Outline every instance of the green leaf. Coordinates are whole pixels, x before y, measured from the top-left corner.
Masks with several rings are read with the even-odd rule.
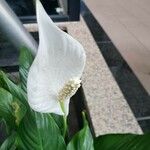
[[[63,116],[55,114],[51,114],[51,115],[55,121],[60,130],[63,136],[63,134],[64,126],[63,121],[64,123]]]
[[[26,88],[27,80],[29,69],[33,61],[33,57],[31,53],[28,49],[24,47],[24,49],[23,47],[20,51],[22,52],[20,52],[19,63],[19,69],[21,84],[22,89],[26,92],[27,90]]]
[[[31,111],[32,112],[28,112],[28,113],[25,117],[21,123],[19,127],[18,133],[22,142],[20,145],[20,147],[23,145],[22,149],[25,150],[65,150],[66,148],[66,146],[63,138],[58,127],[55,122],[53,118],[48,114],[43,114]]]
[[[95,138],[94,142],[94,146],[95,150],[150,150],[150,134],[139,135],[129,134],[109,134],[111,135],[106,135],[100,136],[96,138]]]
[[[0,147],[0,150],[16,150],[16,139],[17,135],[15,133],[11,133],[13,134],[7,138]]]
[[[93,138],[90,131],[88,124],[88,123],[85,118],[85,114],[83,114],[84,124],[84,128],[76,134],[75,135],[68,145],[67,148],[67,150],[94,150],[93,143]]]
[[[28,105],[27,100],[26,102],[27,98],[26,93],[18,86],[13,83],[7,76],[3,71],[0,71],[0,87],[1,87],[10,92],[10,93],[24,104]]]
[[[0,88],[0,117],[4,118],[7,124],[8,123],[12,128],[15,125],[19,125],[20,122],[24,116],[26,112],[26,109],[24,105],[10,94],[10,93],[2,88]]]
[[[11,94],[5,90],[1,88],[0,89],[0,117],[4,118],[9,125],[14,126],[15,122],[15,120],[12,112],[13,112],[12,104],[13,100],[13,98]]]
[[[3,140],[7,138],[5,137],[7,137],[11,134],[9,132],[10,130],[5,120],[2,118],[0,121],[0,145],[5,141]]]
[[[15,99],[15,101],[14,99],[12,103],[13,111],[13,115],[15,118],[15,122],[18,127],[21,121],[25,115],[27,110],[26,108],[19,100]]]

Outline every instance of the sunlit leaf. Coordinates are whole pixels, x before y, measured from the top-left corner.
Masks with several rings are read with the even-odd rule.
[[[7,91],[1,88],[0,89],[0,117],[4,118],[6,122],[7,123],[12,127],[16,126],[14,125],[19,125],[20,122],[24,116],[26,112],[26,108],[25,107],[21,102],[16,99]]]

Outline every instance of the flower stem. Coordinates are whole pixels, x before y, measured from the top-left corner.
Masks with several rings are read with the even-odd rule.
[[[64,125],[63,132],[63,137],[65,138],[66,137],[67,129],[67,117],[65,116],[63,116],[63,127]]]
[[[64,104],[63,102],[60,102],[60,105],[62,110],[64,114],[63,119],[63,136],[65,139],[66,135],[68,126],[67,125],[67,116],[65,111]]]

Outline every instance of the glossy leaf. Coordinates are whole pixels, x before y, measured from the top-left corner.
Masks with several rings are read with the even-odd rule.
[[[19,64],[19,69],[21,84],[22,89],[26,92],[27,90],[26,83],[27,85],[27,80],[29,69],[33,61],[33,57],[31,53],[28,49],[24,47],[24,49],[23,47],[20,51]]]
[[[22,142],[23,143],[19,145],[24,147],[21,148],[24,150],[65,150],[65,143],[63,138],[61,135],[60,131],[53,118],[48,114],[42,114],[31,111],[32,112],[28,112],[28,113],[22,122],[19,127],[18,133]]]
[[[94,141],[94,146],[95,150],[150,150],[150,134],[139,135],[129,134],[113,134],[109,135],[106,135],[97,137]]]
[[[0,87],[1,87],[8,91],[15,97],[23,103],[27,105],[27,101],[26,103],[27,97],[25,93],[21,88],[11,81],[3,71],[0,71]]]
[[[84,120],[84,128],[76,134],[75,135],[68,145],[67,148],[67,150],[94,150],[93,143],[93,138],[89,128],[88,123],[85,119],[85,116],[83,116]]]

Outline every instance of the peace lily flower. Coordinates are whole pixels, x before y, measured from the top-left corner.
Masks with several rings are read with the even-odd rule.
[[[36,0],[36,7],[37,19],[39,31],[39,37],[40,41],[38,51],[33,63],[29,71],[27,85],[28,101],[31,108],[36,111],[44,113],[54,113],[60,115],[68,115],[69,109],[69,103],[70,99],[76,92],[80,86],[81,80],[80,80],[85,64],[86,57],[85,52],[81,44],[66,33],[62,31],[57,27],[46,13],[42,5],[39,0]]]

